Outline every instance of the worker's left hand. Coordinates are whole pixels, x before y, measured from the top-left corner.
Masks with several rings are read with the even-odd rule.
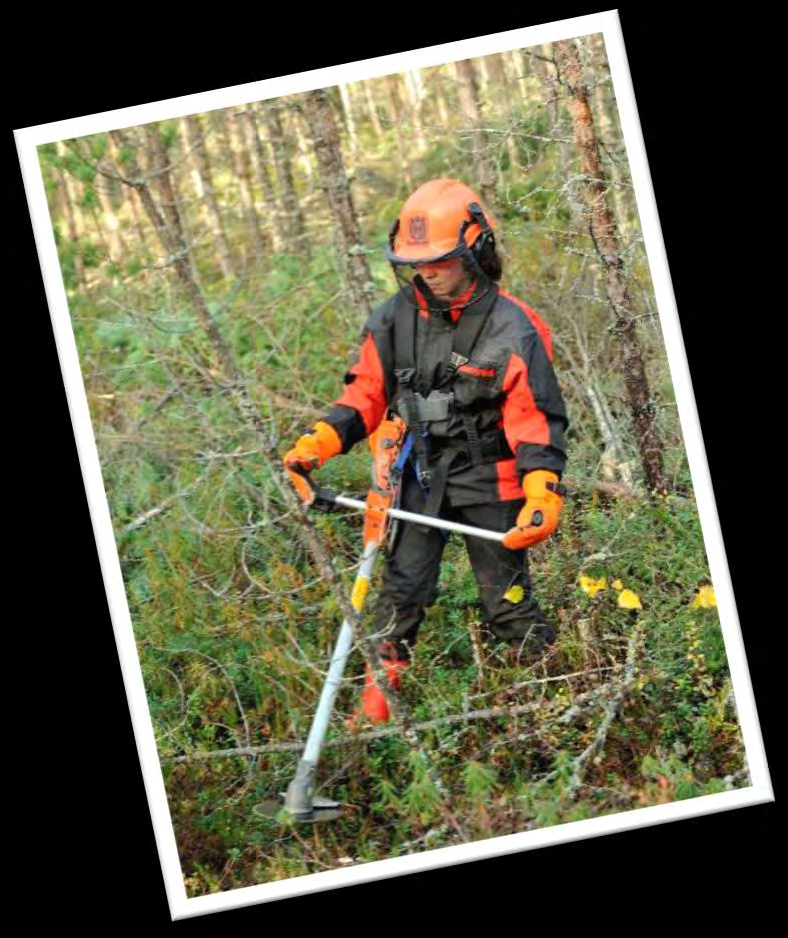
[[[314,491],[303,475],[323,465],[330,459],[339,454],[342,449],[341,439],[332,425],[319,421],[313,428],[298,439],[294,447],[283,456],[284,465],[297,492],[306,505],[310,505],[314,499]]]
[[[555,473],[545,470],[535,470],[526,474],[523,480],[523,490],[526,501],[517,518],[516,526],[507,532],[502,542],[505,547],[514,550],[526,548],[549,537],[556,529],[562,505],[564,489]]]

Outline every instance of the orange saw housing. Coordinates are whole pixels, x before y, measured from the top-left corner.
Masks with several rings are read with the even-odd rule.
[[[367,495],[364,523],[363,540],[365,545],[374,540],[381,546],[385,537],[388,523],[388,509],[392,506],[396,493],[392,476],[392,471],[398,457],[407,428],[403,420],[396,416],[391,419],[384,419],[368,439],[373,459],[372,474],[372,484]]]

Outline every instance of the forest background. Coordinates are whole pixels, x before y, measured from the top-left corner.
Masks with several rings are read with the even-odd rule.
[[[587,432],[573,440],[575,473],[573,478],[578,492],[586,494],[586,502],[578,500],[572,510],[572,520],[569,523],[569,530],[577,530],[578,544],[567,543],[566,540],[557,543],[553,551],[543,553],[544,574],[541,579],[545,589],[557,598],[553,601],[556,610],[569,610],[570,619],[577,620],[583,617],[589,625],[584,647],[582,636],[575,636],[577,648],[573,650],[565,641],[561,653],[568,656],[564,661],[554,660],[553,664],[565,664],[572,660],[572,654],[595,654],[601,642],[605,654],[610,654],[610,643],[604,644],[606,629],[622,623],[630,624],[629,620],[615,620],[612,617],[618,607],[613,603],[609,607],[602,606],[598,599],[606,592],[612,596],[609,588],[592,598],[578,588],[576,572],[581,571],[598,581],[605,574],[623,576],[628,587],[635,586],[644,605],[638,622],[652,625],[647,616],[661,616],[664,625],[666,610],[675,611],[673,606],[663,606],[660,612],[660,602],[667,602],[666,596],[660,596],[664,584],[652,582],[652,574],[637,570],[637,565],[624,564],[620,570],[593,569],[579,561],[600,551],[591,549],[607,542],[608,536],[620,530],[622,520],[628,518],[632,510],[631,503],[621,492],[613,494],[616,490],[609,487],[606,490],[596,484],[600,475],[600,459],[607,452],[607,456],[612,455],[608,440],[607,446],[603,444],[601,427],[598,427],[592,401],[585,401],[579,389],[569,405],[579,415],[585,414]],[[594,253],[588,243],[588,224],[586,219],[585,231],[580,225],[572,225],[572,192],[565,187],[563,181],[566,177],[556,168],[560,166],[560,154],[557,146],[546,146],[540,151],[538,147],[535,153],[528,153],[528,147],[538,135],[533,127],[521,127],[523,140],[514,140],[522,145],[526,151],[523,156],[519,152],[507,167],[504,160],[500,163],[503,173],[519,165],[528,166],[532,171],[529,180],[523,180],[522,184],[526,186],[525,192],[518,192],[510,186],[502,187],[508,194],[503,199],[502,226],[506,233],[506,244],[518,260],[521,258],[520,282],[527,287],[520,290],[534,306],[544,314],[558,336],[570,334],[572,320],[568,302],[559,309],[555,299],[551,300],[545,279],[549,274],[544,271],[545,265],[550,270],[544,255],[544,240],[545,218],[552,236],[564,235],[563,247],[568,249],[558,252],[561,261],[556,262],[556,269],[562,269],[561,265],[571,263],[573,258],[577,266],[574,270],[564,265],[563,271],[568,274],[573,286],[568,297],[584,299],[581,291],[584,291],[587,306],[588,297],[596,297],[595,306],[605,306],[599,302],[600,294],[594,290],[598,288],[598,271],[594,271]],[[646,349],[645,357],[656,378],[651,382],[655,397],[662,405],[657,409],[663,424],[660,429],[666,440],[665,452],[672,481],[671,490],[678,491],[684,497],[677,502],[667,501],[655,508],[656,514],[648,514],[653,506],[639,504],[638,512],[646,512],[646,515],[638,514],[638,517],[644,517],[644,531],[636,531],[635,541],[638,537],[647,537],[656,520],[662,523],[671,517],[670,511],[687,511],[687,516],[681,516],[683,534],[687,535],[687,542],[677,546],[678,556],[672,558],[675,565],[675,578],[671,588],[675,593],[675,609],[681,613],[685,608],[678,602],[678,594],[683,590],[688,604],[707,573],[693,508],[687,508],[685,499],[692,497],[685,465],[683,463],[683,451],[675,422],[675,412],[671,410],[669,378],[664,367],[664,348],[660,359],[661,339],[653,308],[649,312],[647,273],[643,265],[642,248],[637,239],[637,231],[631,202],[629,208],[620,208],[617,210],[617,218],[621,218],[619,230],[622,232],[623,253],[629,263],[631,282],[637,284],[640,276],[640,306],[638,315],[642,318],[640,337]],[[725,691],[726,696],[724,656],[704,672],[710,675],[711,683],[708,685],[702,680],[704,670],[684,663],[691,646],[686,632],[690,621],[689,615],[695,622],[703,622],[701,641],[711,646],[706,647],[706,652],[713,647],[714,635],[718,635],[716,616],[709,611],[700,612],[691,606],[683,620],[681,615],[671,617],[672,635],[666,636],[667,643],[647,650],[658,679],[650,692],[663,702],[670,698],[671,703],[681,703],[682,699],[669,696],[681,691],[681,682],[678,680],[683,677],[689,679],[684,690],[688,709],[684,723],[680,721],[682,727],[678,732],[679,741],[682,740],[682,733],[690,732],[690,727],[696,727],[708,722],[709,713],[702,710],[703,705],[708,705],[710,698]],[[598,792],[607,787],[615,789],[620,781],[625,787],[629,783],[635,785],[637,795],[633,795],[628,806],[644,803],[637,800],[646,791],[646,797],[667,797],[660,792],[668,792],[667,798],[677,796],[675,790],[671,791],[671,786],[675,789],[677,780],[689,783],[682,796],[688,796],[704,790],[713,790],[715,781],[720,782],[723,775],[731,770],[730,765],[716,765],[712,759],[711,769],[699,772],[695,759],[698,756],[697,748],[690,748],[689,759],[682,759],[677,756],[680,766],[670,771],[686,774],[670,778],[669,766],[661,766],[658,772],[652,768],[652,775],[644,771],[642,759],[636,759],[622,766],[620,759],[612,763],[613,773],[622,772],[616,776],[616,783],[608,786],[598,784],[600,777],[597,775],[596,785],[585,778],[582,786]],[[139,452],[131,463],[124,466],[122,460],[118,459],[114,450],[110,453],[108,449],[101,456],[108,482],[108,492],[119,531],[139,518],[151,505],[161,505],[161,491],[155,489],[157,484],[172,485],[173,479],[171,473],[163,478],[144,479],[145,472],[150,470],[145,468],[145,462],[139,459]],[[466,798],[465,807],[475,834],[489,836],[509,831],[507,824],[513,824],[513,829],[524,829],[528,823],[550,823],[553,818],[540,816],[533,800],[534,793],[515,793],[526,801],[531,798],[530,815],[523,814],[515,816],[508,809],[503,809],[500,817],[488,821],[479,816],[478,807],[474,802],[479,800],[478,792],[474,797],[472,786],[465,780],[449,779],[454,798]],[[595,348],[592,358],[605,364],[596,378],[602,382],[604,395],[611,401],[618,401],[620,412],[615,416],[626,427],[626,394],[621,389],[621,379],[614,366],[617,351],[609,336],[594,336],[594,340],[599,342],[599,348]],[[128,283],[123,283],[123,277],[136,277],[140,272],[121,268],[119,271],[103,263],[101,240],[94,234],[89,237],[93,248],[98,248],[99,262],[85,265],[90,275],[97,278],[94,282],[100,289],[104,297],[111,294],[110,286],[129,291]],[[227,697],[227,687],[216,698],[211,698],[211,686],[216,689],[209,672],[189,678],[194,680],[194,687],[188,688],[188,699],[195,701],[198,709],[204,713],[211,705],[221,708],[223,704],[228,712],[223,718],[226,726],[229,726],[232,734],[238,730],[234,726],[226,704],[233,699],[232,689]],[[583,743],[593,739],[597,726],[590,724],[577,733],[577,726],[560,742],[571,761],[567,764],[574,765],[579,754],[585,751]],[[218,727],[219,722],[204,721],[197,727],[190,727],[190,730],[195,730],[195,735],[178,744],[188,748],[196,745],[204,748],[207,739],[215,739],[216,729],[211,730],[210,726]],[[575,789],[570,790],[566,806],[561,804],[561,797],[553,798],[556,810],[555,820],[565,819],[572,816],[584,816],[583,814],[573,815],[584,802],[575,797]],[[173,502],[171,510],[161,513],[167,516],[163,520],[167,527],[163,530],[170,531],[170,537],[189,530],[184,518],[176,509],[180,507]],[[103,343],[105,340],[98,342],[95,351],[104,355],[111,353],[120,358],[123,364],[128,362],[128,356],[136,350],[129,349],[129,340],[117,342],[114,337],[108,349]],[[210,881],[211,869],[207,866],[205,874],[198,871],[195,875],[194,888],[231,888],[239,883],[231,878],[223,882],[219,880]],[[387,167],[397,163],[393,155],[397,152],[395,134],[392,131],[403,126],[399,121],[389,122],[388,136],[383,147]],[[334,482],[359,486],[363,477],[363,467],[344,466]],[[444,603],[446,610],[466,612],[470,608],[469,597],[447,591]],[[167,718],[167,708],[177,707],[177,695],[169,696],[165,691],[159,691],[161,709],[158,715],[165,730],[173,729]],[[503,801],[508,802],[512,791],[507,787],[510,779],[500,773],[494,778],[488,773],[484,782],[492,788],[503,785],[501,790]],[[254,721],[266,716],[264,712],[255,713],[255,694],[241,699],[241,707],[238,708],[239,717],[242,709]],[[628,462],[637,464],[636,454],[632,451],[620,455],[627,455],[629,459],[622,458],[614,462],[613,472],[619,475],[619,484],[625,481],[623,477]],[[627,194],[626,168],[619,164],[610,163],[607,168],[614,177],[616,171],[623,173],[617,185],[617,191],[626,199]],[[441,167],[454,165],[464,167],[462,146],[454,148],[455,159],[462,161],[452,164],[451,155],[445,153],[435,155]],[[621,802],[614,799],[606,804],[603,798],[586,806],[591,811],[622,810]],[[422,684],[419,685],[418,696],[421,702],[426,700],[423,692],[429,687],[430,692],[439,684],[434,673],[426,673]],[[98,310],[91,302],[79,311],[87,320],[91,307],[97,314],[96,319],[102,319],[103,322],[93,322],[94,326],[107,328],[106,310]],[[541,162],[547,176],[547,184],[535,187],[535,191],[529,188],[533,182],[533,167]],[[637,548],[628,538],[620,542],[623,547],[624,558],[627,554],[627,546],[633,556],[638,551],[647,552],[651,542],[639,540]],[[195,826],[194,842],[203,847],[206,840],[205,817],[200,817]],[[83,178],[78,180],[84,188],[82,199],[93,189],[95,198],[101,198],[101,187],[94,184],[94,179]],[[605,751],[607,759],[616,749],[615,733],[621,728],[617,723],[612,727],[613,732],[607,732]],[[151,687],[158,667],[160,676],[164,665],[151,659],[146,671],[148,686]],[[207,770],[202,766],[200,771],[209,773],[208,781],[210,782],[210,774],[235,771],[218,761]],[[237,334],[233,339],[237,358],[243,362],[246,355],[251,354],[244,347]],[[534,218],[527,221],[536,223],[531,231],[524,222],[522,212],[518,215],[517,209],[527,204]],[[593,78],[588,81],[589,89],[593,89],[594,94],[601,95],[610,88]],[[197,514],[202,524],[212,521],[216,523],[216,518],[211,519],[206,510],[207,504],[199,507]],[[565,142],[571,139],[571,134],[567,129],[570,125],[566,112],[559,112],[559,119],[566,122],[562,138]],[[239,780],[237,798],[249,793],[248,778],[245,773],[242,781]],[[141,415],[134,408],[122,407],[122,418],[135,420]],[[350,563],[355,546],[348,530],[347,547],[343,539],[340,544],[345,548]],[[142,477],[135,477],[132,485],[122,480],[122,473],[132,470],[142,473]],[[97,428],[110,427],[112,423],[94,411],[94,421]],[[123,385],[101,388],[96,393],[110,395],[124,391]],[[390,198],[389,207],[405,194],[404,190],[385,190]],[[121,506],[118,501],[113,501],[113,488],[123,499],[138,498],[138,502]],[[237,873],[244,870],[244,857],[229,865],[229,871]],[[665,738],[664,727],[659,727],[657,741],[675,743],[675,739],[671,739],[669,730]],[[616,153],[616,144],[620,155],[620,138],[615,143],[616,129],[611,130],[610,152]],[[517,264],[511,266],[511,288],[517,293]],[[101,369],[83,359],[83,368],[87,374],[92,374],[94,370],[99,373]],[[579,378],[579,371],[571,368],[565,361],[561,372]],[[381,240],[382,218],[370,222],[370,230],[378,226],[377,240]],[[624,430],[619,434],[619,446],[625,446],[631,435]],[[438,642],[444,641],[445,630],[433,629],[433,638]],[[540,241],[531,241],[532,256],[529,258],[525,247],[528,245],[528,235],[543,239]],[[582,208],[583,180],[579,180],[578,192],[580,197],[576,198],[576,204]],[[237,673],[230,675],[228,687],[242,683]],[[348,352],[356,337],[352,329],[347,330]],[[724,759],[736,755],[726,748],[731,741],[727,738],[723,747]],[[179,822],[184,833],[189,831],[190,822],[185,816]],[[150,522],[134,530],[142,533],[146,529],[145,537],[150,537]],[[214,812],[215,800],[209,811],[207,821],[218,821]],[[396,186],[401,181],[397,175],[385,181],[389,186]],[[52,170],[68,169],[69,167],[56,166],[57,154],[47,154],[53,157]],[[141,330],[131,330],[133,339],[147,338]],[[83,207],[100,211],[95,200],[91,207],[89,195]],[[136,627],[146,618],[133,609]],[[320,400],[322,386],[317,386],[313,391],[313,400]],[[637,495],[637,483],[630,478],[626,485]],[[667,654],[673,667],[673,672],[659,656]],[[277,284],[256,285],[267,296],[266,290]],[[173,556],[183,556],[180,548],[173,552],[168,544],[168,552]],[[467,584],[467,576],[464,582],[462,576],[453,578],[452,583]],[[344,533],[339,526],[329,532],[338,537]],[[334,100],[335,111],[341,118],[341,103]],[[287,424],[282,425],[281,438],[284,439],[288,436]],[[575,306],[575,313],[582,319],[585,312],[580,310],[581,304]],[[215,565],[215,559],[212,557],[209,566],[213,570],[221,569],[221,565]],[[331,620],[329,608],[321,608],[321,614],[326,614],[326,619]],[[244,278],[247,285],[254,289],[253,277]],[[64,270],[68,271],[69,258],[64,253]],[[140,650],[145,669],[145,642]],[[282,728],[277,726],[276,738],[283,738]],[[549,126],[555,137],[559,136],[556,125]],[[697,740],[690,733],[689,743],[696,747]],[[150,281],[146,279],[146,296],[150,295]],[[168,447],[177,437],[171,437],[168,426]],[[75,318],[78,316],[76,298],[73,297]],[[693,526],[690,519],[695,518],[695,537],[691,536]],[[459,642],[460,637],[459,621],[455,623],[458,627],[455,636]],[[704,693],[703,688],[714,688],[712,695]],[[319,238],[311,237],[309,240],[312,245],[319,242]],[[630,240],[626,237],[627,225],[634,234],[630,234]],[[60,241],[65,251],[67,246],[66,237]],[[104,397],[97,400],[114,401],[114,397]],[[146,386],[150,392],[155,387],[147,381]],[[547,107],[531,109],[546,113]],[[560,796],[561,792],[553,786],[553,794]],[[101,450],[101,432],[96,432]],[[286,870],[285,875],[292,875],[297,870]],[[430,821],[428,813],[423,822],[426,826]],[[483,98],[485,93],[484,81],[480,90]],[[540,194],[545,203],[541,206],[538,205]],[[155,536],[160,545],[161,530]],[[200,541],[200,549],[204,549],[205,538]],[[472,760],[478,762],[482,769],[490,767],[482,765],[481,760]],[[654,785],[650,795],[647,791],[649,784]],[[136,351],[145,358],[145,352],[137,348]],[[723,737],[732,730],[723,728]],[[341,280],[341,270],[337,268],[337,278]],[[149,571],[142,579],[150,581]],[[626,696],[628,701],[632,696],[629,688]],[[731,712],[722,722],[728,724]],[[627,637],[626,628],[620,637],[622,639]],[[529,262],[535,272],[532,274],[527,265]],[[554,771],[552,764],[545,777]],[[430,157],[429,148],[425,155],[425,161]],[[668,512],[663,505],[668,504],[672,506]],[[143,489],[140,482],[144,480],[147,489]],[[478,738],[471,745],[480,746]],[[205,786],[205,776],[200,781],[201,786]],[[685,738],[681,745],[686,747],[688,740]],[[513,252],[510,244],[518,244]],[[353,799],[353,791],[348,791],[350,799]],[[97,404],[98,407],[109,407],[111,405]],[[113,471],[120,474],[113,480]],[[236,175],[236,183],[240,180],[241,174]],[[316,198],[312,205],[320,206]],[[106,361],[101,366],[106,373]],[[489,727],[477,732],[489,732]],[[451,774],[449,768],[438,765]],[[204,621],[211,621],[210,616],[204,617]],[[229,500],[237,507],[236,499]],[[494,81],[487,86],[494,89]],[[583,616],[577,615],[578,610],[582,610]],[[532,94],[538,94],[536,85]],[[326,381],[326,390],[332,382]],[[170,778],[176,778],[177,769]],[[512,725],[508,726],[508,732],[512,732]],[[72,267],[76,273],[76,261]],[[595,629],[601,627],[601,630],[596,634]],[[359,835],[357,830],[354,834],[357,839]],[[517,139],[518,134],[509,135]],[[193,392],[197,385],[189,388]],[[266,683],[262,675],[257,676]],[[372,151],[365,148],[365,154]],[[518,243],[517,236],[520,235],[521,241]],[[697,654],[704,654],[696,648]],[[236,805],[243,805],[238,799]],[[203,654],[211,653],[202,649]],[[687,769],[691,778],[686,777]],[[80,175],[75,171],[74,178]],[[110,325],[118,326],[117,321]],[[304,372],[299,368],[298,375]],[[472,651],[469,644],[466,650]],[[381,189],[375,191],[379,196]],[[578,252],[573,255],[572,248]],[[232,321],[237,322],[235,314]],[[540,93],[543,85],[538,86]],[[329,376],[335,381],[336,376]],[[664,551],[664,544],[659,546]],[[652,738],[649,742],[652,745],[654,741]],[[569,812],[562,816],[562,811]],[[364,199],[358,201],[363,205]],[[225,804],[232,803],[226,799]],[[146,543],[140,540],[139,545]],[[583,242],[581,235],[587,240]],[[510,180],[514,173],[509,174]],[[95,256],[89,259],[95,261]],[[332,335],[337,333],[332,329]],[[173,751],[178,751],[177,745]],[[117,301],[117,293],[114,298]],[[711,785],[711,789],[705,787]]]

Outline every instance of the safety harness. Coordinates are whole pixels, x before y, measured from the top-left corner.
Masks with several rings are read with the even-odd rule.
[[[395,312],[395,365],[394,374],[397,381],[396,408],[408,425],[409,434],[401,450],[398,462],[401,470],[409,457],[418,480],[428,497],[423,512],[428,515],[437,515],[441,505],[450,468],[459,455],[465,453],[473,466],[513,457],[502,429],[480,436],[472,413],[458,405],[452,387],[460,368],[469,362],[474,348],[498,297],[498,287],[493,282],[481,297],[464,309],[454,329],[451,356],[440,384],[431,390],[426,398],[417,390],[418,368],[417,363],[416,338],[419,307],[402,296]],[[430,453],[428,428],[432,423],[449,419],[456,414],[462,419],[466,437],[449,440],[441,446],[440,454]]]

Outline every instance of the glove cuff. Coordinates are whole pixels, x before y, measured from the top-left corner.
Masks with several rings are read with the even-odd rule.
[[[560,485],[558,476],[555,472],[547,470],[532,470],[524,475],[522,486],[523,492],[526,498],[544,498],[547,492],[556,497],[560,497],[562,493],[556,487]]]
[[[313,428],[313,433],[317,440],[321,465],[330,459],[342,453],[342,442],[335,428],[329,423],[322,421],[318,421]]]

